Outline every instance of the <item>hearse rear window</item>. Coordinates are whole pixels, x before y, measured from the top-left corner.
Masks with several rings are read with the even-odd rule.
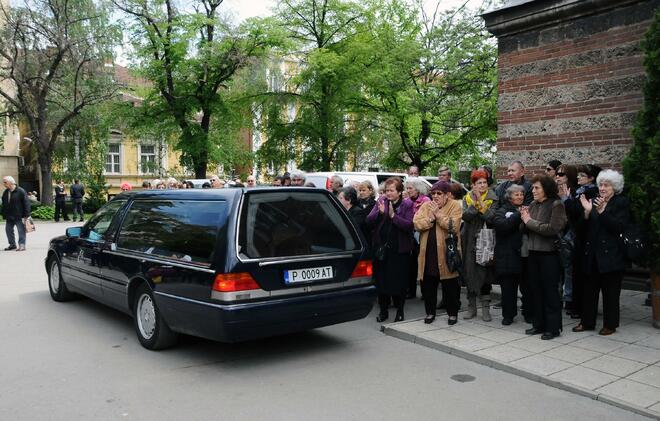
[[[250,258],[264,258],[309,255],[360,250],[360,244],[356,234],[350,225],[346,223],[339,210],[325,194],[306,192],[270,192],[246,195],[241,214],[239,233],[239,252]]]
[[[119,234],[118,247],[154,255],[154,257],[162,257],[197,263],[210,264],[219,226],[225,212],[225,202],[221,201],[158,200],[154,201],[144,201],[135,201],[127,213]]]

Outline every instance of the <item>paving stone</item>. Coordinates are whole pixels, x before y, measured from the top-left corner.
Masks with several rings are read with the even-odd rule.
[[[658,388],[658,399],[660,402],[660,367],[656,366],[649,366],[642,369],[628,376],[628,379],[632,380],[652,386]]]
[[[434,342],[447,342],[447,341],[470,337],[461,333],[453,331],[449,329],[440,329],[421,333],[419,336],[422,338],[430,340]]]
[[[556,342],[550,341],[545,341],[540,339],[540,335],[534,335],[515,341],[509,343],[509,345],[534,353],[539,353],[544,352],[562,345]]]
[[[495,328],[488,327],[468,321],[463,321],[459,319],[458,323],[450,328],[451,330],[468,335],[474,335],[474,336],[492,331]]]
[[[626,379],[621,379],[595,390],[596,392],[618,400],[628,402],[645,408],[656,403],[660,400],[660,389],[658,388]]]
[[[585,338],[571,343],[572,346],[574,346],[594,351],[604,353],[608,353],[617,349],[624,347],[626,344],[622,342],[607,339],[601,336],[589,336]]]
[[[658,418],[660,418],[660,402],[647,408],[648,409],[652,411],[654,411],[658,413]]]
[[[388,327],[406,333],[415,334],[427,331],[440,329],[442,327],[440,325],[428,324],[424,324],[422,320],[415,320],[417,321],[402,322],[404,323],[389,324]]]
[[[533,355],[511,362],[510,365],[517,368],[537,374],[548,376],[552,374],[566,369],[573,366],[572,364],[552,358],[542,355]]]
[[[581,366],[575,366],[551,375],[550,378],[557,380],[591,390],[593,390],[613,382],[619,379],[619,377]]]
[[[522,339],[526,337],[526,335],[520,333],[516,333],[500,329],[482,334],[477,335],[478,337],[500,343],[506,343],[511,342],[515,340]]]
[[[635,325],[629,325],[622,327],[618,328],[616,332],[613,335],[609,336],[609,339],[629,343],[635,343],[643,340],[648,338],[654,334],[652,326],[647,328],[643,326]]]
[[[660,350],[660,334],[656,334],[649,337],[636,343],[638,345],[644,346],[657,349],[658,350]]]
[[[476,337],[472,336],[462,338],[445,342],[443,343],[448,346],[449,346],[466,351],[472,352],[498,345],[496,342],[490,341]]]
[[[568,344],[584,338],[590,336],[592,336],[597,333],[592,331],[580,332],[572,332],[571,328],[564,326],[564,331],[561,335],[551,340],[564,344]]]
[[[620,377],[625,377],[646,367],[646,364],[625,359],[609,355],[603,355],[603,356],[593,359],[582,364],[583,366]]]
[[[660,351],[653,348],[645,347],[633,344],[631,344],[613,351],[609,354],[611,355],[643,363],[649,364],[660,363]]]
[[[574,364],[580,364],[598,357],[602,355],[601,353],[567,345],[563,345],[544,352],[543,355]]]
[[[533,354],[527,351],[507,345],[500,345],[480,350],[475,353],[482,356],[487,358],[503,362],[509,362],[513,361],[533,355]]]

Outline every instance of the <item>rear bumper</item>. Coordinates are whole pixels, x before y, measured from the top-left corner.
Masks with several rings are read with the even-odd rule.
[[[165,320],[174,331],[224,342],[238,342],[302,331],[360,319],[366,317],[372,309],[377,289],[372,285],[308,295],[241,304],[220,304],[197,301],[158,292],[155,293],[156,302]]]

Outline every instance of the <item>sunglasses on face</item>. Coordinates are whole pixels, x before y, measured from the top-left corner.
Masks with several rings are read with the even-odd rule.
[[[565,173],[563,172],[556,172],[556,175],[560,177],[566,176],[565,175]]]
[[[445,193],[438,191],[435,191],[431,192],[431,195],[434,196],[438,195],[442,195]]]

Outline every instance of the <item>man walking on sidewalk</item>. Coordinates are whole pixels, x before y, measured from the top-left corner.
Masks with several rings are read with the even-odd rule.
[[[26,231],[24,223],[24,218],[28,218],[30,214],[31,205],[25,190],[17,186],[13,177],[9,176],[5,176],[2,181],[5,188],[2,197],[2,214],[6,221],[6,234],[10,245],[4,251],[14,250],[23,252],[26,248]],[[15,241],[14,226],[18,232],[18,248]]]
[[[84,216],[82,204],[85,193],[84,186],[80,183],[78,179],[75,179],[73,185],[71,185],[70,192],[71,199],[73,203],[73,219],[75,222],[77,212],[79,215],[79,221],[82,222],[84,221]]]

